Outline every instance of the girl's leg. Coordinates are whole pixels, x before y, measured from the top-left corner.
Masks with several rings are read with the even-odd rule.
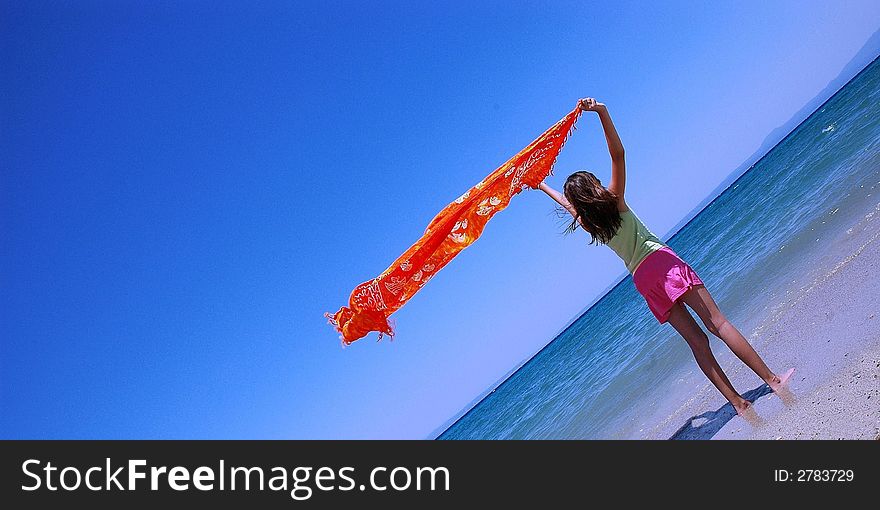
[[[771,371],[759,355],[734,325],[730,323],[718,307],[705,286],[701,285],[692,288],[683,295],[681,300],[693,309],[698,315],[707,329],[713,334],[725,342],[732,352],[770,386],[773,391],[777,392],[790,376],[793,371],[793,368],[781,378]]]
[[[708,378],[741,415],[749,408],[750,403],[739,395],[730,382],[718,363],[711,350],[707,336],[681,302],[676,302],[672,309],[668,321],[688,343],[700,368]]]

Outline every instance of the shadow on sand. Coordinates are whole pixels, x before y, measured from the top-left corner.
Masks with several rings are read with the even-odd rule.
[[[685,424],[668,439],[672,440],[706,440],[710,439],[728,422],[737,414],[732,405],[728,403],[714,411],[709,411],[689,418]],[[749,391],[741,396],[745,399],[753,403],[758,399],[773,392],[766,383],[758,387]]]

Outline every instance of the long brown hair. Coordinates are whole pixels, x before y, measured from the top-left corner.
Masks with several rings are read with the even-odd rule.
[[[569,175],[564,185],[563,194],[576,211],[585,230],[590,233],[592,238],[589,244],[607,244],[615,234],[620,226],[622,220],[617,206],[618,197],[602,185],[598,178],[590,172],[582,170]],[[573,232],[580,226],[576,218],[564,230],[565,234]]]

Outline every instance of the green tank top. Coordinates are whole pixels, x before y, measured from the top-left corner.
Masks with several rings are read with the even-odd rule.
[[[613,237],[607,244],[624,262],[629,272],[634,273],[641,261],[651,253],[666,246],[658,237],[649,230],[630,208],[627,212],[620,212],[621,218],[621,225]]]

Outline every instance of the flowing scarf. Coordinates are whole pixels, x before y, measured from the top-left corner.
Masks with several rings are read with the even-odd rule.
[[[535,189],[551,173],[557,157],[581,112],[580,108],[576,108],[526,147],[440,211],[429,224],[423,236],[378,276],[357,286],[351,294],[348,308],[344,305],[333,316],[328,312],[323,314],[341,335],[342,342],[347,345],[373,331],[379,332],[379,340],[385,333],[393,337],[394,331],[387,317],[400,308],[443,267],[462,250],[475,241],[481,234],[489,219],[508,205],[512,197],[528,187]]]

